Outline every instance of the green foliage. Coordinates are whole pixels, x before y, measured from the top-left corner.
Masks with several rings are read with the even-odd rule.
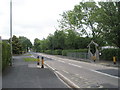
[[[102,13],[97,15],[99,19],[102,19],[98,22],[99,24],[102,28],[102,30],[101,35],[102,33],[104,37],[108,42],[109,43],[115,44],[116,46],[120,47],[120,32],[119,27],[120,29],[120,23],[119,25],[120,21],[120,2],[110,2],[102,3],[104,2],[99,2],[100,7],[101,6],[100,10],[101,8]]]
[[[54,49],[64,49],[65,47],[65,43],[66,35],[64,31],[60,31],[56,30],[54,33]]]
[[[60,30],[73,30],[78,31],[81,36],[84,36],[82,35],[89,37],[101,46],[105,45],[106,43],[106,41],[109,45],[113,45],[119,47],[120,47],[120,29],[119,31],[120,26],[119,21],[120,23],[120,2],[100,2],[97,4],[94,2],[81,2],[77,5],[75,5],[73,10],[70,10],[62,13],[64,14],[60,15],[62,16],[62,19],[58,21],[59,23]],[[69,46],[73,45],[75,47],[74,41],[71,42],[70,43],[68,39],[68,43],[71,45]],[[73,39],[75,39],[74,37],[73,35]]]
[[[67,56],[67,53],[80,52],[86,52],[86,54],[88,50],[86,49],[79,49],[77,50],[63,50],[62,53],[63,56]]]
[[[10,52],[11,48],[10,50],[10,44],[8,42],[4,42],[3,40],[2,45],[2,70],[3,70],[9,65],[11,58],[11,50]]]
[[[55,55],[62,55],[62,50],[45,50],[44,53]]]
[[[55,50],[54,53],[56,55],[62,55],[62,50]]]
[[[73,50],[64,50],[58,49],[60,50],[45,50],[44,53],[49,54],[56,55],[60,55],[67,56],[67,53],[69,53],[72,52],[70,53],[79,52],[77,53],[82,52],[87,52],[87,49],[83,49]]]
[[[40,44],[41,46],[41,41],[37,38],[35,39],[34,40],[34,51],[39,52],[40,52],[41,49]]]
[[[30,40],[27,38],[23,36],[20,36],[19,39],[20,44],[21,42],[22,48],[22,52],[27,52],[29,51],[27,50],[32,48],[32,44]]]
[[[120,29],[119,31],[120,26],[119,21],[120,23],[120,2],[99,2],[97,5],[96,2],[82,2],[77,5],[75,5],[73,10],[70,10],[62,13],[62,19],[58,21],[59,23],[59,30],[55,30],[54,34],[49,35],[46,39],[41,40],[37,40],[35,39],[34,47],[36,51],[40,52],[44,52],[50,54],[61,55],[67,55],[68,52],[87,52],[85,51],[80,51],[80,49],[86,49],[91,40],[95,41],[99,46],[100,47],[106,45],[106,44],[114,46],[120,47]],[[95,48],[91,46],[93,54],[95,52]],[[105,53],[108,51],[102,51]],[[106,56],[101,56],[104,57]],[[71,49],[73,50],[70,50]],[[110,54],[111,56],[111,53]]]
[[[13,35],[12,40],[13,54],[21,54],[27,52],[28,52],[28,49],[29,51],[32,47],[32,44],[30,40],[27,38],[23,36],[21,36],[18,38],[17,36]]]
[[[49,54],[53,54],[53,50],[45,50],[44,53]]]
[[[28,62],[33,61],[37,61],[37,58],[24,58],[23,57],[24,61]]]
[[[22,52],[22,44],[20,43],[18,38],[14,35],[13,34],[12,41],[12,46],[13,54],[21,54]]]
[[[60,30],[56,30],[53,35],[51,33],[47,38],[47,39],[40,40],[36,38],[34,41],[34,51],[39,52],[44,52],[50,54],[55,54],[59,55],[57,54],[61,55],[62,54],[62,50],[69,49],[83,49],[87,48],[87,46],[91,40],[91,38],[87,37],[80,37],[79,33],[78,33],[74,30],[64,30],[66,31]]]
[[[101,51],[101,54],[100,59],[107,60],[111,60],[112,61],[113,60],[113,56],[116,56],[117,60],[120,60],[120,49],[105,49]]]

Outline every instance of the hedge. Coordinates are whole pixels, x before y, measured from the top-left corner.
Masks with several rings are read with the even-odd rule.
[[[67,53],[74,52],[86,52],[87,54],[88,49],[80,49],[76,50],[63,50],[62,53],[63,56],[67,56]]]
[[[2,70],[4,70],[8,65],[10,61],[11,57],[10,49],[10,45],[6,42],[2,42]]]
[[[62,55],[62,50],[45,50],[44,53],[55,55]]]
[[[113,60],[113,56],[116,56],[117,60],[120,60],[120,49],[105,49],[101,51],[101,55],[100,58],[102,60]]]
[[[61,55],[66,56],[68,54],[66,53],[73,52],[87,52],[88,50],[87,49],[83,49],[73,50],[63,50],[59,49],[57,50],[45,50],[44,53],[55,55]]]

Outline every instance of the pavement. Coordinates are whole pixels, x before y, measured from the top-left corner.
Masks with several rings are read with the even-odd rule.
[[[41,68],[37,67],[36,62],[26,62],[22,59],[26,56],[16,56],[12,57],[14,58],[13,62],[13,66],[11,67],[5,68],[7,69],[3,72],[2,77],[2,88],[64,88],[68,89],[68,87],[63,81],[59,79],[53,71],[46,67],[45,68]]]

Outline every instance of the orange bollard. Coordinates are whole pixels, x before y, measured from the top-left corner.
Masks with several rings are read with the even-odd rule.
[[[96,57],[97,56],[94,56],[93,55],[92,60],[94,60],[95,63]]]
[[[113,56],[113,63],[116,64],[116,58],[117,57]]]
[[[41,68],[44,68],[44,57],[42,57],[42,64]]]
[[[37,55],[37,65],[40,65],[39,55],[38,57]]]

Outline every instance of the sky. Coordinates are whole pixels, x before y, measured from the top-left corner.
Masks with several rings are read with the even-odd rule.
[[[33,43],[35,38],[42,39],[47,37],[51,32],[52,35],[57,28],[58,28],[58,24],[57,20],[61,19],[62,17],[59,15],[61,14],[65,11],[72,10],[77,3],[78,5],[80,1],[83,1],[81,0],[12,0],[13,4],[12,15],[13,25],[12,25],[13,27],[12,31],[14,32],[11,34],[18,36],[16,37],[23,36],[24,36],[31,40],[32,44]],[[10,38],[10,0],[0,0],[0,36],[3,38],[1,39],[6,39]]]
[[[56,29],[57,27],[58,29],[58,24],[57,20],[58,20],[62,17],[58,14],[62,14],[65,10],[66,11],[73,9],[74,5],[79,4],[79,1],[81,0],[12,0],[13,2],[12,17],[13,23],[13,27],[12,32],[13,30],[13,35],[20,36],[24,36],[30,39],[32,42],[33,43],[35,38],[37,38],[42,39],[47,37],[50,33],[53,34]],[[1,0],[0,3],[0,35],[2,38],[3,39],[8,39],[10,36],[10,0]]]

